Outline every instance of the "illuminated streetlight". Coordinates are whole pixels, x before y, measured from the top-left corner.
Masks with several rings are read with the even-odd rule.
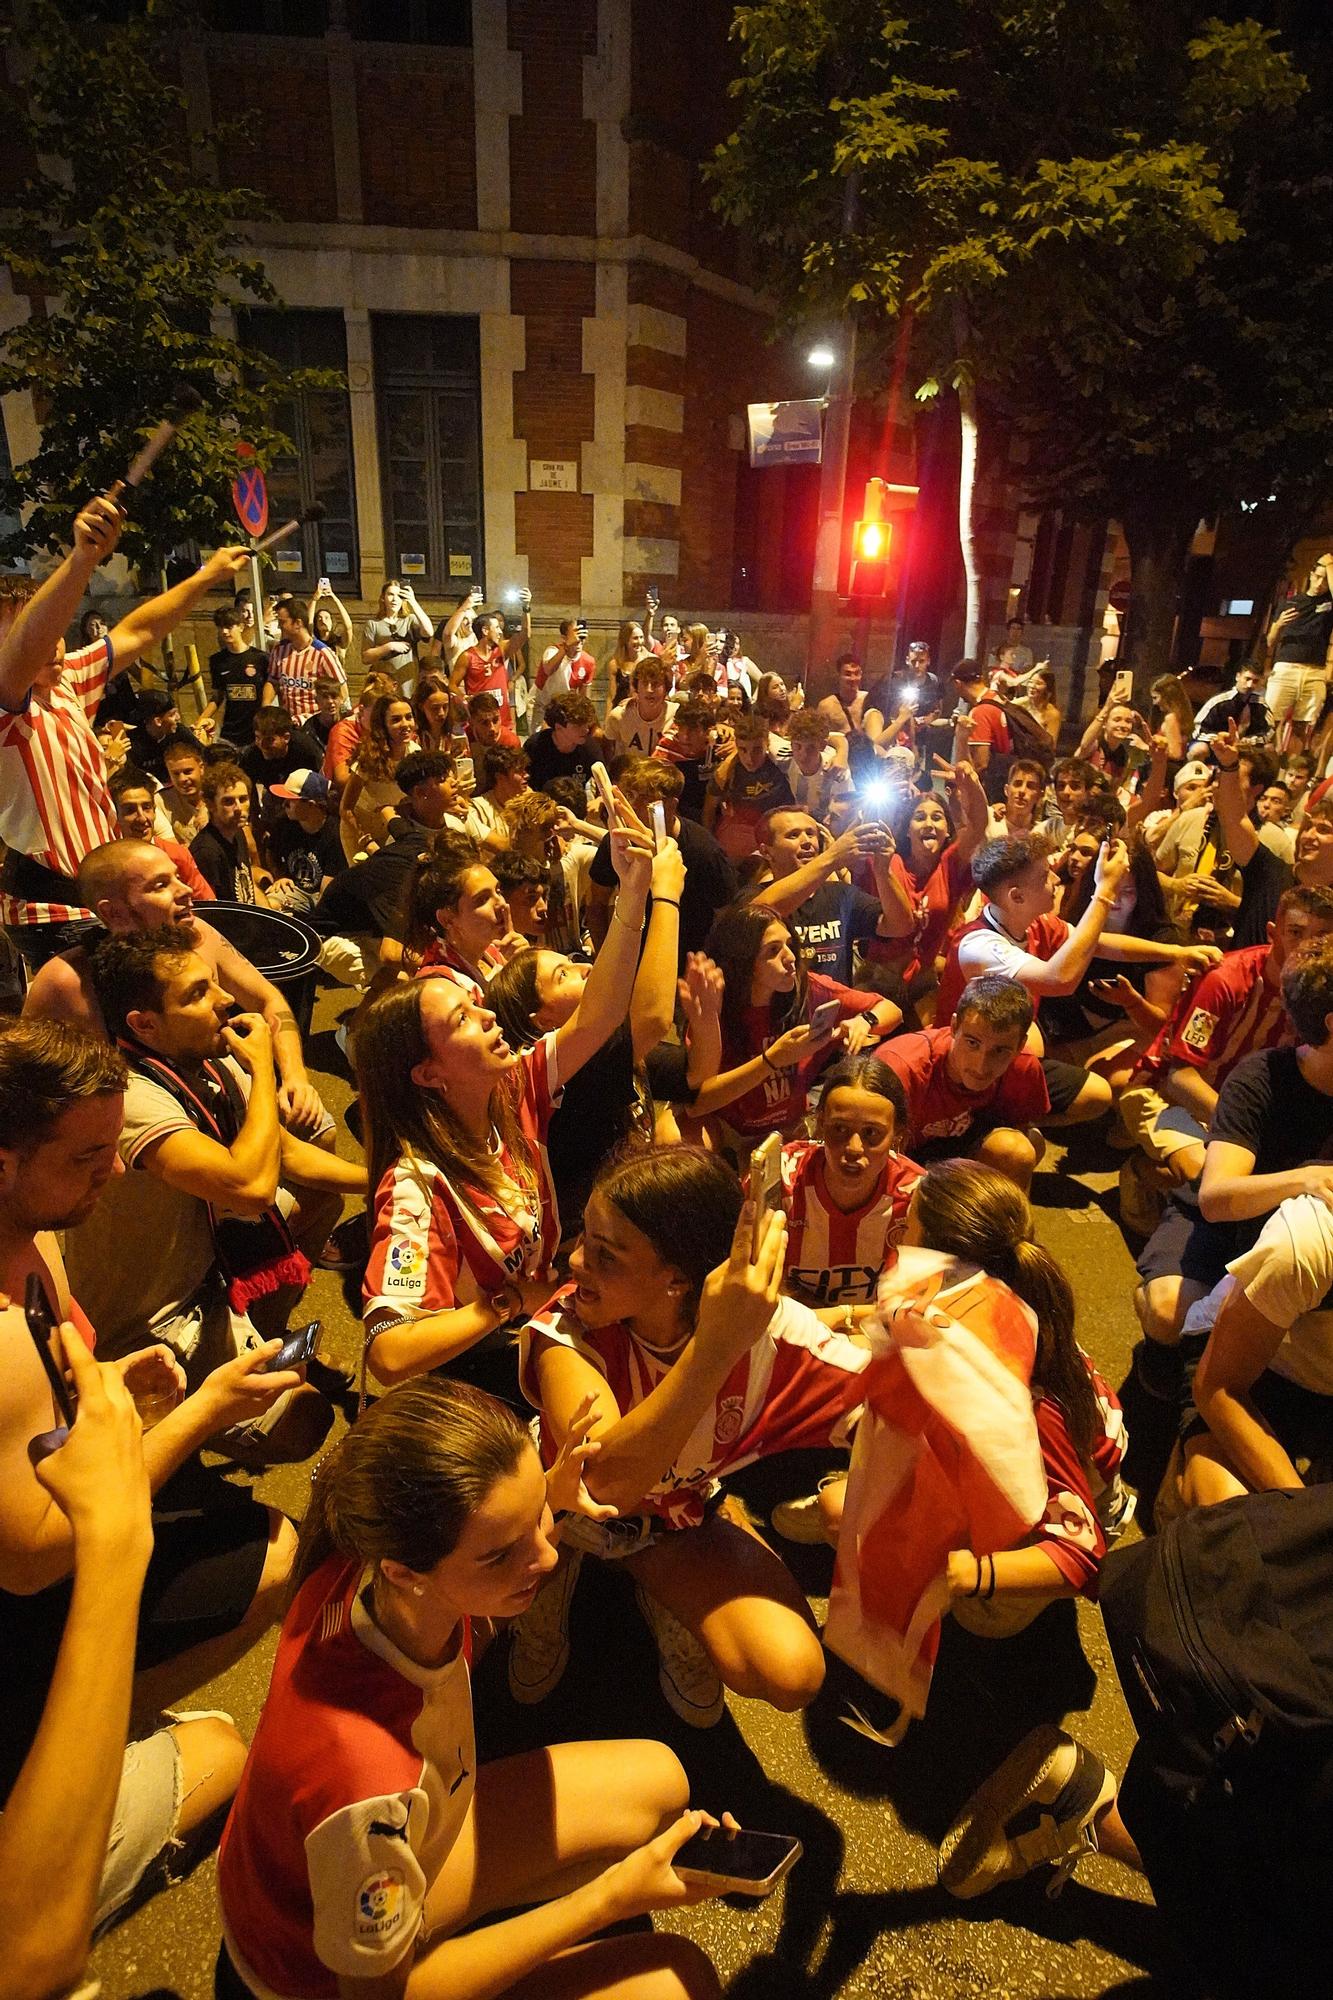
[[[832,370],[836,362],[836,356],[833,350],[825,344],[814,348],[807,354],[807,364],[813,368]]]

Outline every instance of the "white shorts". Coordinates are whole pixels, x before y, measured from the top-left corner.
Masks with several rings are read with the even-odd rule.
[[[1322,713],[1326,691],[1325,668],[1288,662],[1274,664],[1266,685],[1264,699],[1274,725],[1289,719],[1299,724],[1315,724]]]

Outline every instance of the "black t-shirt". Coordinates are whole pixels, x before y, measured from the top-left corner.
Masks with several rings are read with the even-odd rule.
[[[267,788],[276,782],[283,782],[297,769],[321,770],[324,753],[318,741],[303,728],[293,728],[283,757],[267,759],[257,743],[252,743],[238,758],[239,765],[254,786],[256,797],[256,818],[267,827],[271,827],[280,816],[281,801],[269,799]]]
[[[1239,1146],[1254,1155],[1253,1174],[1286,1173],[1313,1161],[1333,1159],[1333,1098],[1316,1089],[1302,1077],[1295,1048],[1260,1049],[1241,1059],[1224,1081],[1209,1129],[1209,1139]],[[1268,1217],[1263,1216],[1230,1225],[1235,1246],[1228,1256],[1238,1255],[1256,1241]]]
[[[1261,842],[1251,858],[1241,869],[1241,901],[1231,939],[1231,949],[1241,949],[1264,944],[1267,940],[1267,927],[1276,917],[1278,903],[1282,894],[1293,883],[1294,873],[1292,867]]]
[[[347,866],[336,820],[327,818],[321,828],[312,833],[291,819],[283,818],[273,828],[269,840],[276,872],[289,878],[312,898],[318,897],[324,878],[341,874]]]
[[[1333,597],[1326,591],[1316,596],[1300,593],[1284,609],[1295,610],[1296,616],[1276,635],[1275,664],[1286,662],[1303,665],[1322,666],[1333,638]]]
[[[737,876],[731,861],[711,834],[689,819],[679,819],[676,836],[687,871],[681,899],[678,960],[682,970],[687,952],[701,950],[718,911],[734,900],[738,892]],[[618,884],[611,858],[609,836],[604,836],[590,865],[590,880],[613,891]]]
[[[558,749],[551,728],[542,728],[529,737],[524,747],[527,756],[529,783],[534,790],[543,790],[553,779],[572,776],[585,786],[591,776],[593,763],[605,754],[605,747],[595,735],[577,747],[563,752]]]
[[[190,844],[190,852],[204,878],[220,900],[250,904],[257,902],[247,848],[242,840],[230,842],[211,824],[204,827]]]
[[[717,763],[711,750],[697,758],[672,757],[671,761],[681,773],[684,783],[683,790],[677,802],[678,811],[681,817],[701,824],[709,782]]]
[[[564,1232],[577,1231],[593,1181],[606,1158],[638,1128],[649,1140],[652,1135],[652,1109],[644,1080],[634,1064],[631,1031],[624,1022],[564,1087],[560,1105],[552,1115],[547,1138],[547,1152]]]
[[[852,956],[854,944],[874,935],[882,912],[876,899],[849,883],[825,882],[785,920],[800,942],[808,970],[828,975],[847,987],[853,985]]]
[[[401,940],[404,933],[406,888],[414,865],[426,852],[434,837],[432,830],[400,816],[390,821],[388,840],[375,853],[336,874],[311,915],[312,924],[324,937],[350,933],[367,933]]]
[[[193,732],[181,725],[165,737],[154,737],[141,722],[129,731],[129,749],[127,761],[134,769],[152,777],[161,785],[166,785],[168,780],[165,762],[165,752],[168,747],[184,745],[198,752],[202,761],[204,754],[203,746]]]
[[[252,736],[252,717],[262,704],[269,677],[267,655],[260,649],[249,647],[237,654],[221,648],[211,655],[208,663],[210,684],[215,698],[221,705],[220,727],[223,733],[236,732],[234,739],[249,742]]]

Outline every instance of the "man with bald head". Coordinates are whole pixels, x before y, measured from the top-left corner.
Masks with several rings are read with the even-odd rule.
[[[279,1083],[279,1109],[283,1125],[296,1136],[317,1140],[332,1129],[328,1115],[306,1072],[298,1026],[280,991],[195,912],[192,895],[171,858],[151,843],[123,839],[95,847],[79,865],[77,880],[81,898],[110,933],[124,935],[172,926],[208,964],[220,984],[244,1011],[262,1014],[271,1031]],[[64,1020],[103,1034],[107,1033],[89,977],[87,950],[79,946],[51,959],[33,976],[22,1010],[26,1016]]]

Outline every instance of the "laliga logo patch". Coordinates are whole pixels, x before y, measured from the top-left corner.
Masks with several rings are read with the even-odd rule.
[[[370,1876],[361,1884],[356,1897],[355,1933],[358,1940],[381,1940],[391,1936],[405,1919],[405,1877],[397,1871],[383,1871]]]
[[[419,1246],[413,1243],[401,1242],[392,1245],[387,1255],[384,1285],[385,1291],[406,1290],[412,1287],[421,1268],[422,1258]]]
[[[731,1444],[740,1433],[743,1420],[744,1402],[740,1396],[731,1396],[719,1403],[715,1426],[715,1441],[719,1444]]]

